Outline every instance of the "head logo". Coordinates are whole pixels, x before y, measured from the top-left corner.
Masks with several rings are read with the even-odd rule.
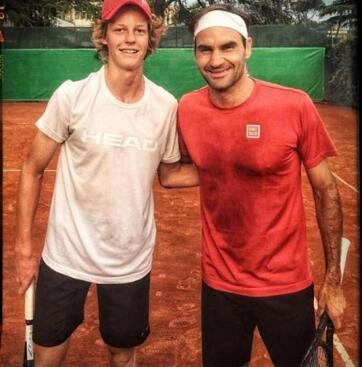
[[[250,139],[259,139],[261,134],[261,128],[260,124],[247,124],[246,127],[246,137]]]

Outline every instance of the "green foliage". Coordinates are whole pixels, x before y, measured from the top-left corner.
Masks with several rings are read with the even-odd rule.
[[[6,14],[5,12],[6,19],[11,21],[16,26],[48,26],[53,25],[56,17],[56,10],[54,4],[44,1],[30,0],[26,2],[19,0],[9,0],[6,5]]]
[[[329,5],[325,7],[321,10],[320,15],[329,17],[327,21],[331,26],[346,27],[356,30],[357,28],[357,8],[355,0],[335,0]]]
[[[239,0],[239,4],[243,5],[246,12],[250,14],[251,18],[252,24],[292,24],[293,19],[290,7],[290,1],[286,0],[260,0],[254,1],[250,0]]]
[[[325,6],[323,0],[305,0],[301,1],[295,1],[291,3],[291,7],[293,16],[295,23],[302,24],[306,24],[310,23],[312,17],[317,15],[323,10]]]
[[[321,15],[327,17],[326,22],[330,28],[330,42],[326,52],[327,61],[326,80],[326,98],[333,103],[356,107],[358,106],[358,63],[357,40],[357,6],[355,0],[335,0],[321,11]]]
[[[19,27],[46,26],[51,26],[56,23],[56,19],[61,13],[66,13],[72,9],[85,12],[89,18],[94,19],[98,16],[98,13],[101,1],[81,0],[7,0],[5,12],[6,19],[13,23],[14,25]]]
[[[312,15],[317,13],[324,5],[323,0],[298,0],[296,1],[284,0],[207,0],[196,0],[192,3],[187,5],[187,9],[191,13],[215,3],[221,3],[230,4],[241,8],[247,12],[251,17],[252,24],[257,24],[261,25],[268,24],[300,24],[308,21]],[[188,23],[181,15],[179,18],[182,22]],[[160,2],[164,0],[156,0]]]
[[[340,105],[358,107],[359,98],[358,91],[358,62],[357,43],[352,39],[346,39],[327,49],[327,70],[326,74],[327,79],[326,92],[326,99],[331,102]]]

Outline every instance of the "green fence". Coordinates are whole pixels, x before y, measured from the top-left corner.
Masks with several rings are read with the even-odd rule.
[[[14,49],[45,48],[53,49],[56,48],[66,49],[71,48],[93,48],[94,46],[91,40],[92,28],[88,27],[3,27],[5,42],[2,47]],[[306,26],[301,24],[289,25],[284,24],[276,25],[251,25],[250,30],[254,46],[259,47],[326,47],[328,43],[328,25],[319,23]],[[193,36],[185,25],[177,25],[168,27],[167,32],[161,37],[160,48],[185,48],[193,46]]]
[[[65,80],[79,80],[100,67],[100,63],[96,56],[94,49],[3,49],[4,65],[3,100],[34,101],[48,100],[55,89]],[[316,101],[324,99],[324,67],[325,49],[320,47],[287,48],[254,48],[252,56],[248,63],[248,70],[251,76],[261,79],[304,90]],[[205,84],[198,71],[193,56],[193,50],[189,48],[181,48],[169,49],[160,49],[146,60],[145,73],[147,77],[165,88],[178,98],[184,93],[199,87]]]

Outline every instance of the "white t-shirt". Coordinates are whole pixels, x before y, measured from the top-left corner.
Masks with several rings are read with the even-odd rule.
[[[92,73],[86,78],[77,82],[65,81],[53,94],[44,113],[35,125],[49,137],[62,144],[59,158],[46,238],[42,256],[47,265],[56,271],[74,278],[96,283],[110,284],[131,282],[140,279],[150,271],[156,234],[152,188],[154,177],[160,162],[171,163],[180,159],[176,126],[177,101],[172,95],[146,78],[144,96],[138,102],[130,104],[123,103],[113,96],[107,86],[103,66],[98,72]]]

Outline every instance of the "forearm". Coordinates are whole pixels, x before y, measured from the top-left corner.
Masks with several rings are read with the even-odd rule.
[[[32,226],[39,200],[42,180],[43,175],[34,173],[28,171],[26,165],[24,165],[19,185],[17,201],[16,229],[15,244],[15,251],[18,256],[30,257],[32,255],[31,242]]]
[[[312,186],[314,195],[317,219],[320,231],[324,249],[326,270],[324,280],[319,291],[318,300],[318,314],[321,315],[326,310],[331,318],[337,330],[342,327],[343,313],[345,306],[345,301],[341,284],[340,257],[343,222],[341,206],[338,190],[334,177],[330,171],[326,159],[318,165],[307,170],[308,177]]]
[[[191,163],[186,163],[179,162],[172,164],[161,164],[158,170],[159,181],[162,186],[166,188],[172,188],[191,187],[199,185],[199,179],[197,170],[195,166]]]
[[[316,214],[324,249],[326,268],[326,276],[331,277],[334,282],[339,283],[340,279],[340,255],[341,241],[343,230],[343,220],[340,200],[338,191],[334,180],[332,183],[322,190],[318,192],[314,192],[314,194],[316,205]]]

